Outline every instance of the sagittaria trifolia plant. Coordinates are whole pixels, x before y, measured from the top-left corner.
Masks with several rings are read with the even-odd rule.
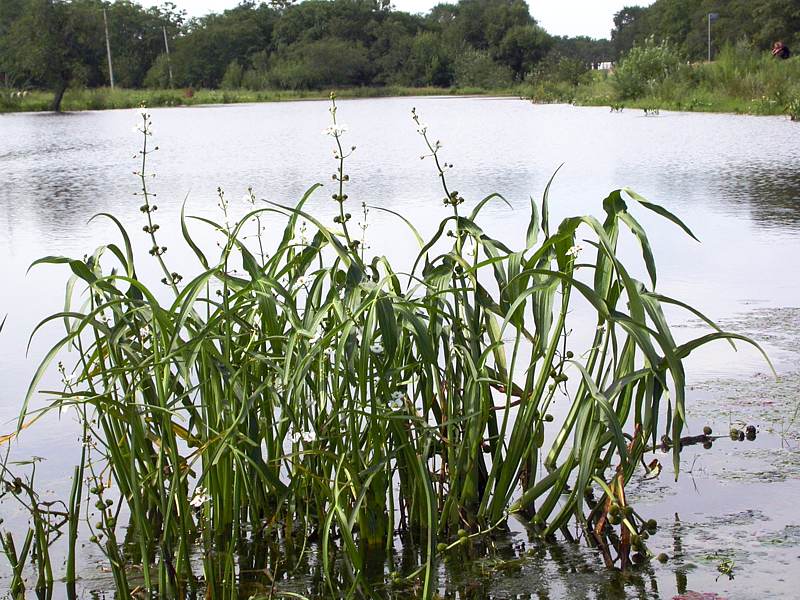
[[[413,264],[401,274],[374,246],[368,249],[350,223],[346,162],[353,152],[332,95],[330,135],[335,145],[334,224],[329,227],[307,212],[304,204],[321,186],[312,186],[294,207],[259,200],[250,192],[251,211],[237,223],[227,223],[228,201],[219,191],[226,222],[180,216],[183,239],[196,256],[201,273],[184,278],[168,267],[146,174],[152,131],[148,112],[141,112],[141,200],[150,250],[164,272],[163,286],[154,290],[137,275],[133,245],[123,225],[112,216],[123,243],[105,245],[83,260],[49,256],[36,262],[66,264],[72,270],[65,309],[42,322],[63,321],[67,332],[47,356],[31,386],[30,399],[49,363],[67,347],[79,351],[63,393],[51,394],[50,411],[74,405],[83,419],[88,443],[75,481],[87,478],[96,510],[86,509],[93,540],[108,554],[120,593],[130,593],[126,565],[139,564],[142,587],[172,596],[193,582],[191,552],[201,547],[205,583],[213,597],[235,597],[240,544],[264,535],[313,542],[332,593],[343,584],[359,590],[368,549],[392,549],[399,532],[423,545],[420,567],[393,577],[395,584],[420,578],[422,597],[433,596],[435,557],[503,526],[513,514],[546,539],[575,522],[610,565],[627,566],[631,550],[647,555],[640,533],[654,526],[626,505],[624,490],[647,450],[663,432],[678,440],[685,423],[684,359],[697,347],[716,339],[746,338],[723,331],[695,310],[655,291],[656,265],[647,235],[628,207],[654,212],[694,236],[675,215],[628,190],[615,190],[602,202],[604,217],[574,216],[551,227],[546,186],[541,203],[531,202],[527,234],[522,240],[496,240],[480,229],[479,216],[486,203],[505,200],[496,193],[471,204],[450,186],[441,147],[415,112],[411,115],[442,185],[446,214],[431,238],[425,241],[406,216],[375,206],[407,226],[419,244]],[[678,345],[664,316],[663,305],[676,305],[705,320],[711,332]],[[576,299],[596,315],[587,347],[574,347],[567,322]],[[636,281],[616,253],[623,233],[637,239],[650,281]],[[194,226],[208,227],[222,236],[219,255],[209,256],[195,239]],[[262,224],[278,215],[286,222],[277,236]],[[346,565],[344,579],[332,575],[336,565]],[[20,428],[30,414],[27,400],[20,417]],[[119,552],[121,534],[129,542],[126,553]],[[679,467],[679,444],[674,445],[674,463]]]

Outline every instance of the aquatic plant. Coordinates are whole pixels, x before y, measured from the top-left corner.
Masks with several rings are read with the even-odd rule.
[[[483,207],[505,199],[492,193],[465,211],[466,199],[451,186],[441,145],[415,111],[411,116],[441,184],[446,215],[427,241],[406,217],[383,207],[362,207],[398,218],[420,245],[415,260],[404,274],[366,245],[349,212],[347,161],[354,151],[332,95],[328,134],[334,145],[333,201],[338,209],[333,226],[326,226],[304,207],[321,185],[312,186],[294,207],[247,197],[252,208],[240,221],[229,222],[229,201],[219,189],[222,222],[181,214],[182,239],[197,259],[200,273],[182,275],[168,267],[168,249],[160,238],[155,197],[148,188],[147,161],[154,149],[149,113],[141,113],[140,198],[150,253],[163,273],[162,288],[153,288],[138,275],[132,241],[121,221],[104,213],[119,229],[121,243],[104,245],[85,258],[46,257],[33,264],[65,264],[72,271],[64,310],[43,320],[37,329],[59,320],[67,330],[38,368],[19,418],[19,430],[47,412],[75,407],[84,425],[85,452],[74,481],[89,480],[85,514],[93,541],[107,555],[120,595],[130,595],[129,567],[136,563],[139,587],[172,597],[195,585],[193,551],[200,548],[204,581],[209,597],[235,597],[242,567],[237,557],[249,541],[277,535],[288,544],[314,544],[331,593],[367,591],[363,575],[370,562],[391,553],[397,535],[421,548],[418,565],[390,576],[387,586],[420,581],[419,596],[433,597],[435,559],[504,527],[512,515],[546,540],[558,533],[572,540],[568,525],[573,521],[612,567],[648,558],[645,538],[657,526],[626,503],[625,487],[662,431],[677,441],[686,422],[684,360],[695,348],[717,339],[747,339],[724,331],[688,305],[656,292],[656,264],[646,233],[629,208],[653,212],[695,237],[675,215],[629,190],[615,190],[603,201],[604,219],[578,215],[551,226],[548,183],[540,203],[531,201],[527,234],[516,244],[491,238],[477,223]],[[28,405],[50,363],[66,349],[77,350],[78,360],[43,410]],[[708,323],[711,332],[680,345],[675,341],[663,312],[664,305],[681,307]],[[619,237],[630,234],[639,242],[649,283],[636,281],[616,253]],[[588,346],[578,348],[570,334],[572,309],[580,302],[595,315]],[[189,223],[210,228],[221,239],[217,257],[204,251]],[[266,230],[261,219],[278,216],[286,222],[278,237]],[[672,448],[676,474],[679,470],[680,444]]]
[[[787,104],[786,111],[792,121],[800,121],[800,98],[796,98]]]

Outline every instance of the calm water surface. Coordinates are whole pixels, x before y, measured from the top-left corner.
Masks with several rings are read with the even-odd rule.
[[[627,186],[680,215],[703,243],[697,244],[673,226],[632,207],[649,232],[659,267],[658,290],[691,303],[716,319],[764,340],[782,376],[779,388],[761,374],[767,369],[754,353],[742,348],[737,355],[721,344],[688,360],[695,425],[711,424],[722,433],[736,420],[748,419],[762,428],[758,442],[746,447],[731,443],[712,453],[686,451],[683,478],[674,485],[666,472],[658,482],[640,485],[640,501],[666,525],[651,545],[676,557],[665,566],[655,565],[630,580],[617,580],[604,573],[593,555],[573,548],[547,549],[547,556],[534,556],[513,572],[487,582],[480,574],[452,574],[452,597],[667,597],[693,590],[738,598],[792,596],[800,582],[798,571],[787,567],[800,559],[800,521],[791,505],[800,500],[798,438],[784,416],[798,406],[795,341],[800,341],[800,283],[795,262],[800,253],[800,126],[784,119],[673,113],[648,118],[633,109],[611,115],[607,109],[541,106],[513,99],[399,99],[341,101],[339,119],[350,126],[345,139],[357,147],[348,164],[352,182],[348,192],[354,216],[361,202],[402,212],[429,234],[446,212],[432,161],[419,159],[424,147],[409,114],[414,105],[453,168],[448,183],[472,204],[491,192],[501,192],[514,209],[495,203],[484,210],[482,224],[490,234],[522,244],[532,195],[538,199],[552,172],[564,163],[551,191],[554,220],[570,214],[602,214],[601,201],[610,190]],[[59,115],[0,115],[0,317],[9,314],[0,338],[0,434],[10,431],[37,361],[60,332],[55,326],[35,338],[26,357],[27,338],[39,319],[61,307],[66,270],[44,266],[25,273],[32,260],[45,255],[83,256],[100,244],[117,239],[107,222],[89,219],[98,212],[112,212],[128,226],[146,271],[147,241],[141,227],[134,156],[142,140],[131,128],[138,122],[138,110]],[[151,110],[157,146],[151,162],[165,241],[185,199],[190,213],[219,219],[217,188],[221,187],[238,215],[248,209],[241,197],[250,186],[260,198],[293,205],[315,181],[328,184],[308,204],[310,212],[332,219],[334,208],[331,200],[332,140],[319,134],[328,124],[327,102],[309,102]],[[69,416],[45,421],[13,448],[16,457],[45,456],[36,478],[50,490],[67,486],[78,438]],[[407,261],[412,237],[392,218],[373,209],[367,235],[372,252]],[[716,565],[725,557],[735,558],[737,578],[717,577]],[[692,320],[676,313],[674,322],[686,336],[698,333]],[[104,587],[101,579],[93,585],[93,559],[87,554],[87,589]],[[187,255],[176,247],[167,256],[180,271]],[[623,252],[636,261],[636,247],[628,240]],[[765,480],[764,472],[784,473]]]

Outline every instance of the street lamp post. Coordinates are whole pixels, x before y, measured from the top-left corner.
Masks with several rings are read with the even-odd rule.
[[[708,21],[708,61],[710,62],[712,58],[711,39],[711,23],[719,18],[719,13],[708,13],[707,17]]]

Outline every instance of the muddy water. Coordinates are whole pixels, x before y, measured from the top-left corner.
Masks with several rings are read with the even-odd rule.
[[[661,523],[649,546],[671,558],[624,575],[603,571],[599,558],[578,544],[534,544],[519,526],[473,560],[441,565],[441,592],[451,598],[658,598],[698,592],[729,598],[794,597],[800,583],[800,521],[796,509],[800,496],[800,363],[800,283],[792,263],[800,250],[800,127],[784,119],[671,113],[649,118],[634,110],[612,115],[606,109],[536,106],[518,100],[405,98],[341,102],[340,118],[349,125],[348,140],[358,147],[349,162],[353,208],[362,201],[402,212],[428,233],[442,216],[441,193],[430,161],[419,161],[424,149],[409,116],[413,105],[442,142],[445,159],[454,164],[449,183],[471,202],[498,190],[513,206],[489,205],[482,222],[491,235],[523,242],[530,196],[538,196],[555,168],[564,163],[552,190],[554,219],[577,213],[601,214],[601,198],[612,189],[627,185],[680,215],[703,243],[697,244],[661,220],[637,212],[650,234],[659,267],[658,290],[698,307],[727,327],[764,341],[781,378],[777,382],[756,353],[744,347],[737,354],[721,343],[688,359],[690,434],[707,425],[724,436],[733,427],[756,426],[756,441],[718,440],[710,451],[696,445],[685,449],[679,481],[674,483],[668,454],[656,454],[665,467],[659,479],[636,482],[629,491],[635,507]],[[59,332],[56,326],[42,331],[25,354],[29,334],[41,317],[60,308],[65,271],[51,267],[25,272],[32,260],[50,254],[82,256],[115,235],[106,222],[88,220],[95,212],[111,211],[129,225],[136,245],[145,248],[132,156],[138,147],[135,110],[62,115],[0,115],[0,282],[0,316],[9,315],[0,337],[0,435],[11,429],[37,361]],[[330,139],[319,135],[329,119],[325,102],[153,110],[155,140],[161,149],[152,158],[161,224],[173,223],[185,198],[190,213],[218,217],[217,186],[221,186],[239,214],[247,208],[240,199],[249,185],[259,197],[293,204],[314,181],[329,182],[333,167]],[[70,416],[42,421],[13,447],[14,458],[46,457],[36,466],[39,486],[63,497],[75,459],[77,433]],[[376,251],[402,261],[412,240],[394,221],[373,210],[367,236]],[[87,545],[80,594],[111,589],[100,560]],[[697,335],[699,324],[685,314],[670,315],[679,335]],[[311,200],[310,211],[332,217],[329,190]],[[6,522],[22,521],[21,513],[6,501],[0,507]],[[312,577],[285,584],[300,592],[317,589]],[[187,257],[175,247],[170,257],[179,264]],[[624,249],[630,260],[637,260],[634,243]],[[56,386],[59,379],[51,374],[42,386]]]

